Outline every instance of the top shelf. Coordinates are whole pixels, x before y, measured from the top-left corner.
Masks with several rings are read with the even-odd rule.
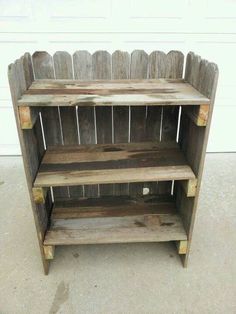
[[[117,106],[170,105],[206,105],[210,103],[210,99],[204,96],[193,87],[182,79],[169,79],[147,80],[113,80],[105,81],[101,80],[97,81],[60,80],[54,80],[35,80],[25,93],[21,97],[18,102],[18,106],[106,106]]]

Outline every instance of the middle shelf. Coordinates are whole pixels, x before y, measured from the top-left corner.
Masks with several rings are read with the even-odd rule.
[[[192,170],[176,142],[162,142],[158,143],[148,142],[140,143],[110,144],[78,145],[80,146],[54,146],[47,148],[34,182],[34,187],[48,187],[82,185],[114,183],[137,182],[162,181],[179,180],[194,180],[195,176]]]

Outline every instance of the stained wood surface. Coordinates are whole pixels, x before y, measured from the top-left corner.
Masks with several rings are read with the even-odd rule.
[[[46,205],[35,205],[31,192],[32,184],[44,153],[41,129],[39,119],[36,122],[33,129],[23,131],[20,126],[20,120],[17,105],[17,101],[20,97],[22,93],[32,82],[33,77],[31,60],[28,53],[18,60],[13,64],[9,65],[8,72],[8,76],[16,122],[23,158],[24,166],[32,208],[37,234],[45,275],[48,273],[49,265],[48,261],[45,259],[42,242],[47,225],[50,208],[50,203],[48,200]]]
[[[176,184],[175,192],[178,208],[182,218],[186,231],[187,231],[189,240],[186,253],[183,257],[183,261],[185,268],[187,265],[192,236],[193,229],[197,207],[202,175],[207,144],[215,97],[216,89],[218,78],[218,67],[213,63],[211,63],[190,52],[187,57],[185,75],[185,79],[196,88],[204,95],[210,99],[209,109],[208,113],[206,126],[198,127],[184,110],[181,119],[179,140],[180,146],[183,151],[197,178],[198,182],[194,199],[186,196],[179,184]]]
[[[60,112],[59,108],[57,107],[45,108],[41,108],[41,114],[45,140],[46,146],[53,145],[63,145],[63,139],[61,127]],[[46,52],[38,51],[33,54],[32,57],[34,71],[35,79],[55,79],[55,75],[53,58]],[[67,187],[60,188],[55,188],[53,191],[54,197],[57,198],[69,196],[69,192]],[[39,104],[36,105],[39,106]]]
[[[60,107],[60,116],[62,132],[63,140],[63,145],[78,145],[79,143],[76,114],[76,107]],[[55,71],[55,75],[56,79],[73,79],[72,56],[68,53],[63,51],[59,51],[54,54],[53,58]],[[76,187],[68,187],[65,191],[57,190],[56,197],[62,197],[66,195],[73,197],[79,197],[83,195],[83,191],[81,185]]]
[[[108,143],[112,143],[113,139],[112,138],[112,110],[111,106],[99,106],[95,108],[96,121],[96,125],[97,143],[100,144]],[[110,80],[111,78],[111,55],[106,51],[96,51],[92,56],[92,64],[93,80],[103,80],[105,79]],[[109,184],[100,184],[99,187],[99,195],[103,196],[104,195],[113,195],[113,185]]]
[[[96,135],[96,128],[95,111],[93,107],[86,106],[84,107],[78,107],[78,116],[79,134],[80,144],[94,144],[97,142]],[[73,56],[74,72],[75,79],[79,80],[80,82],[84,81],[93,80],[93,70],[92,55],[87,51],[76,51]],[[89,197],[94,197],[98,196],[99,192],[98,185],[92,185],[83,187],[84,192],[84,196]],[[75,81],[71,82],[74,83]]]
[[[165,199],[161,199],[157,196],[138,198],[124,197],[107,197],[96,199],[88,199],[77,202],[70,201],[65,203],[61,202],[55,205],[52,215],[50,228],[45,236],[44,244],[51,245],[85,244],[96,243],[112,243],[135,242],[152,242],[163,241],[186,240],[187,237],[180,218],[176,213],[173,201],[169,198]]]
[[[113,109],[113,115],[114,143],[124,143],[129,141],[129,106],[114,106]],[[130,79],[130,55],[126,52],[116,50],[112,55],[112,79],[117,80],[126,79]],[[115,184],[113,188],[113,193],[116,195],[129,195],[129,186],[128,182],[123,184]]]
[[[51,218],[52,220],[59,219],[87,218],[98,217],[117,217],[138,215],[145,214],[175,214],[175,208],[174,201],[173,197],[168,196],[160,197],[157,195],[136,197],[132,197],[127,195],[128,196],[108,196],[96,198],[85,198],[78,200],[62,200],[55,202]]]
[[[108,183],[116,183],[148,181],[185,180],[196,178],[191,169],[187,164],[183,155],[175,143],[163,143],[158,144],[148,143],[128,144],[98,145],[82,146],[69,146],[53,147],[47,150],[40,167],[34,185],[35,187],[46,186],[57,186]]]
[[[169,80],[149,80],[141,82],[137,81],[132,83],[128,81],[126,83],[117,81],[99,83],[88,82],[82,84],[78,82],[54,81],[53,80],[47,84],[51,84],[55,88],[45,89],[45,81],[37,81],[37,89],[33,84],[21,98],[18,102],[19,105],[30,106],[77,106],[109,106],[113,105],[120,106],[129,106],[160,105],[195,105],[208,104],[209,100],[189,84],[182,81],[178,82]]]

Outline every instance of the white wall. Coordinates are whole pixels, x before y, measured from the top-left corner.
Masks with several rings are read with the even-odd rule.
[[[86,49],[92,52],[99,49],[105,49],[111,52],[117,49],[126,50],[130,52],[134,49],[145,49],[148,53],[154,50],[162,50],[166,52],[173,49],[178,49],[186,53],[191,50],[209,60],[217,63],[220,70],[219,84],[208,148],[208,151],[236,151],[236,141],[234,137],[236,133],[236,124],[234,120],[236,116],[236,81],[235,77],[236,63],[236,0],[164,0],[77,0],[37,0],[0,0],[0,119],[0,154],[20,154],[7,78],[7,66],[26,51],[46,50],[52,53],[58,50],[66,50],[72,53],[79,49]]]

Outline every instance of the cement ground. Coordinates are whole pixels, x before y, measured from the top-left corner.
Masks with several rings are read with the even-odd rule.
[[[134,313],[141,314],[145,313],[210,314],[222,313],[227,314],[236,313],[236,154],[208,154],[206,160],[201,194],[196,222],[189,265],[188,269],[183,268],[172,244],[168,243],[108,245],[94,245],[63,247],[56,248],[56,257],[51,264],[50,271],[48,277],[43,275],[41,263],[23,169],[21,157],[0,157],[0,314],[12,313],[23,314],[67,313],[71,314],[78,313],[99,313],[103,314],[112,313]]]

